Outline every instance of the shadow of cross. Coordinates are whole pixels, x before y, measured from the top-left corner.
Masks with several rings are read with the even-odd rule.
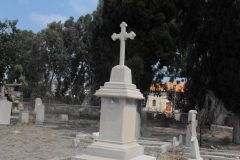
[[[120,65],[124,65],[125,57],[125,40],[127,40],[129,38],[133,40],[136,35],[132,30],[130,33],[127,33],[126,30],[127,24],[124,22],[123,21],[120,25],[121,29],[121,32],[119,34],[113,33],[111,37],[113,41],[117,40],[118,38],[120,41]]]

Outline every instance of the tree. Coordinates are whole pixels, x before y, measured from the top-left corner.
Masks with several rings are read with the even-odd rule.
[[[12,21],[5,20],[4,22],[0,21],[0,81],[3,81],[4,75],[13,65],[13,63],[12,63],[15,57],[16,45],[16,38],[15,36],[17,31],[16,26],[17,22],[16,20]]]
[[[47,28],[43,30],[39,35],[41,37],[40,48],[41,57],[43,64],[44,62],[45,70],[44,77],[45,81],[45,85],[48,86],[50,95],[54,96],[61,99],[67,95],[70,99],[71,103],[82,103],[84,99],[86,90],[91,80],[90,55],[89,49],[90,48],[91,31],[90,31],[92,19],[92,15],[85,15],[87,16],[82,16],[75,22],[72,16],[65,23],[57,22],[53,22],[49,24]],[[55,86],[55,91],[52,90],[52,86]]]
[[[45,80],[45,85],[48,86],[48,93],[51,95],[55,95],[53,94],[52,90],[53,83],[56,79],[58,83],[60,83],[62,78],[67,74],[68,67],[65,66],[69,66],[69,60],[70,56],[68,55],[66,51],[66,47],[64,46],[63,31],[63,24],[60,22],[51,22],[46,29],[42,30],[40,34],[41,40],[40,44],[41,50],[40,50],[45,68],[44,78]]]
[[[8,81],[12,84],[15,80],[22,83],[22,85],[19,89],[23,92],[23,96],[27,98],[31,97],[42,96],[43,96],[46,90],[42,84],[43,80],[43,76],[45,71],[44,69],[45,67],[40,52],[40,44],[39,35],[34,33],[30,31],[18,30],[16,37],[17,40],[16,45],[15,57],[13,63],[14,61],[15,66],[20,66],[20,68],[22,68],[21,74],[24,79],[25,80],[21,80],[21,78],[19,78],[19,70],[14,67],[8,71]]]
[[[63,90],[64,92],[68,90],[70,90],[69,94],[70,94],[71,99],[73,99],[74,103],[82,103],[85,97],[85,93],[88,88],[91,81],[92,69],[91,71],[90,62],[91,52],[89,52],[89,51],[91,47],[90,40],[91,42],[91,33],[92,17],[91,15],[87,15],[85,16],[81,16],[75,23],[73,18],[72,17],[67,20],[64,24],[64,29],[63,34],[64,40],[64,44],[66,48],[68,55],[70,55],[70,60],[69,58],[70,63],[69,67],[69,71],[66,77],[64,77],[63,86]]]
[[[185,53],[187,58],[187,71],[186,73],[188,77],[188,103],[192,106],[204,107],[204,99],[212,95],[224,103],[226,108],[230,110],[234,113],[235,121],[234,126],[233,141],[236,143],[240,143],[240,108],[239,104],[240,90],[240,58],[239,54],[240,46],[240,1],[232,0],[227,1],[223,0],[199,0],[195,1],[187,0],[179,1],[179,5],[181,6],[179,23],[181,26],[181,52]]]
[[[93,60],[91,65],[93,68],[94,73],[93,78],[94,90],[105,82],[109,80],[110,71],[113,66],[118,64],[119,50],[119,43],[116,43],[111,40],[111,34],[120,31],[119,25],[123,20],[130,26],[126,29],[129,31],[133,30],[137,36],[133,41],[127,41],[126,50],[126,64],[132,69],[133,77],[133,81],[143,92],[147,91],[149,86],[153,79],[154,74],[152,67],[154,65],[160,60],[160,68],[163,66],[170,66],[173,62],[173,58],[176,52],[176,46],[175,44],[177,36],[177,29],[175,23],[176,6],[174,0],[140,0],[101,0],[96,12],[93,15],[92,45],[91,52],[93,55]]]

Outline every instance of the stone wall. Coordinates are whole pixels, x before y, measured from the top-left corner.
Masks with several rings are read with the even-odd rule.
[[[59,104],[52,104],[44,103],[45,107],[45,113],[48,114],[68,114],[69,117],[76,118],[82,117],[87,118],[93,118],[93,119],[101,117],[100,116],[100,106],[87,106],[77,105]]]
[[[62,104],[60,103],[50,103],[45,101],[45,103],[43,100],[43,104],[45,105],[45,114],[53,114],[57,115],[62,114],[69,114],[67,115],[71,118],[82,118],[99,119],[100,117],[100,106],[81,105]],[[24,109],[29,111],[32,112],[34,111],[34,104],[35,106],[34,100],[30,100],[32,101],[28,101],[22,102]]]

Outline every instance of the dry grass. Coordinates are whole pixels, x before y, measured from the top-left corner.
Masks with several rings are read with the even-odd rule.
[[[169,155],[166,160],[187,160],[187,159],[180,155]]]

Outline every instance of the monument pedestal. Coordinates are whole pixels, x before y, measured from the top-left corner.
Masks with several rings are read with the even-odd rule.
[[[82,160],[80,159],[89,160],[103,160],[107,159],[112,160],[157,160],[153,157],[144,155],[143,156],[144,148],[135,142],[127,144],[115,144],[111,142],[100,142],[100,141],[94,143],[87,148],[85,155],[75,156],[77,157],[72,157],[72,160]]]
[[[88,146],[84,155],[72,157],[72,160],[156,160],[156,158],[149,156],[144,155],[144,148],[136,142],[136,139],[138,132],[139,127],[137,127],[137,100],[143,99],[143,95],[139,91],[133,83],[132,85],[131,71],[128,67],[119,65],[113,68],[111,75],[110,82],[106,82],[96,93],[96,95],[101,97],[101,108],[100,127],[99,138],[92,144]]]

